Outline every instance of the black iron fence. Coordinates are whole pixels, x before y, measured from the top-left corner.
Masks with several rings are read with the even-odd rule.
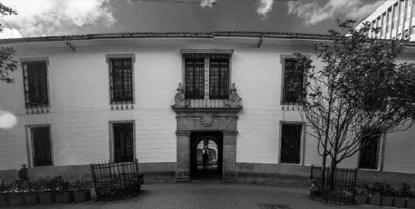
[[[125,198],[131,196],[137,196],[140,190],[143,183],[143,176],[142,172],[140,172],[137,159],[132,162],[107,162],[97,163],[91,164],[91,168],[97,197],[97,200],[112,200]]]
[[[311,165],[310,184],[310,197],[320,199],[324,201],[333,203],[342,204],[354,204],[355,191],[357,175],[357,169],[347,168],[336,168],[333,177],[331,175],[331,170],[328,166],[324,171],[325,175],[325,179],[323,184],[323,167],[319,166]]]

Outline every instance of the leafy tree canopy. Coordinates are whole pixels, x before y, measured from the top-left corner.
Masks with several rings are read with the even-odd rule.
[[[410,118],[413,112],[415,72],[411,64],[407,63],[399,63],[395,60],[404,54],[406,41],[400,40],[382,40],[368,37],[368,33],[378,34],[381,28],[371,28],[368,22],[358,29],[353,27],[355,21],[349,20],[338,24],[339,28],[329,32],[334,40],[330,43],[322,43],[315,45],[315,54],[323,64],[320,68],[313,65],[313,60],[308,56],[296,53],[298,60],[296,67],[304,71],[306,80],[300,102],[303,108],[302,114],[306,119],[312,130],[308,133],[318,139],[318,150],[323,159],[323,166],[326,166],[326,157],[330,158],[333,172],[338,163],[347,158],[352,156],[378,138],[383,134],[388,132],[404,130],[411,126],[412,122]],[[293,83],[291,87],[296,88],[297,84]]]
[[[10,78],[10,73],[15,71],[17,68],[18,61],[14,60],[15,50],[13,47],[2,47],[4,46],[0,47],[0,81],[3,81],[7,83],[12,83],[13,81],[14,80]],[[17,13],[16,11],[11,8],[6,6],[1,3],[0,4],[0,13],[2,16],[9,15],[16,15]],[[3,28],[2,24],[0,24],[0,32],[2,32]]]

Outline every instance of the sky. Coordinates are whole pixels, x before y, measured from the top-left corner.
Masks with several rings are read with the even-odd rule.
[[[221,31],[259,31],[282,32],[311,33],[323,34],[336,26],[336,19],[353,19],[360,21],[376,10],[386,0],[298,0],[294,1],[282,0],[141,0],[15,0],[0,0],[1,3],[16,10],[19,15],[8,15],[0,17],[0,22],[4,28],[0,38],[13,38],[43,36],[102,33],[139,32],[198,32]]]

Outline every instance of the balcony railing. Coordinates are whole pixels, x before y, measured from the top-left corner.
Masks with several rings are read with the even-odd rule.
[[[226,101],[228,100],[222,99],[212,99],[214,100],[208,99],[188,99],[188,108],[225,108],[226,106]]]
[[[242,107],[241,103],[241,99],[236,92],[235,84],[233,84],[230,90],[229,98],[227,99],[186,99],[184,93],[183,88],[181,83],[179,83],[179,87],[177,88],[177,92],[174,98],[175,102],[175,104],[171,107],[175,109],[178,108],[240,108]]]

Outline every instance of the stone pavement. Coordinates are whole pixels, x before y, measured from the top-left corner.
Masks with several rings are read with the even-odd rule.
[[[58,204],[29,206],[9,207],[4,207],[8,209],[26,208],[35,209],[76,209],[80,208],[89,209],[266,209],[261,203],[269,204],[288,205],[290,209],[310,209],[314,208],[321,209],[329,208],[342,209],[378,208],[375,207],[363,205],[357,206],[349,206],[326,204],[309,199],[307,189],[268,186],[251,184],[231,184],[209,183],[171,183],[167,184],[147,184],[142,187],[143,190],[138,197],[117,201],[109,202],[95,202],[94,200],[84,203]],[[273,209],[279,208],[269,208]]]

